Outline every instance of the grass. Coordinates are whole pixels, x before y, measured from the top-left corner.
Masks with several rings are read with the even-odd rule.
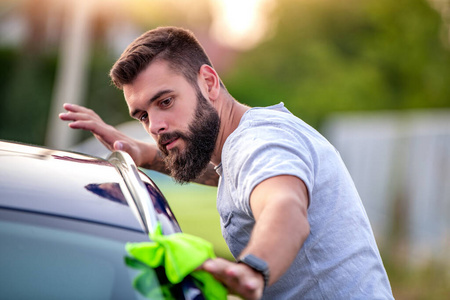
[[[443,262],[431,261],[418,264],[408,263],[404,258],[387,254],[383,256],[385,266],[388,274],[395,299],[400,300],[433,300],[450,299],[450,271],[448,262]]]
[[[156,177],[152,176],[153,179],[163,193],[176,217],[180,225],[183,232],[204,238],[213,244],[216,255],[230,260],[234,260],[222,236],[220,226],[220,218],[216,208],[216,202],[217,188],[195,184],[179,185],[174,183],[170,178]]]

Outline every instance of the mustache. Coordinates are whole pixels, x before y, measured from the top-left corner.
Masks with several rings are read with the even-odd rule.
[[[173,132],[160,134],[157,143],[159,148],[163,153],[167,155],[168,153],[167,148],[166,150],[166,145],[172,141],[179,138],[187,140],[186,139],[186,135],[179,131],[175,131]]]

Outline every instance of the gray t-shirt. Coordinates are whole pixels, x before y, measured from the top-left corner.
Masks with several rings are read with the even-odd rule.
[[[216,168],[220,176],[217,201],[217,206],[221,219],[222,232],[232,254],[237,258],[248,242],[255,222],[250,206],[249,197],[254,187],[265,179],[280,175],[292,175],[301,179],[308,188],[310,203],[308,209],[308,219],[310,226],[310,234],[288,271],[274,284],[264,291],[264,299],[393,299],[389,281],[380,256],[369,221],[354,184],[336,149],[314,129],[292,114],[281,103],[267,108],[252,108],[245,113],[237,129],[229,136],[224,145],[222,153],[222,163]]]

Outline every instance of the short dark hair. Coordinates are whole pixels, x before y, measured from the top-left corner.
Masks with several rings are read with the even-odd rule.
[[[132,83],[141,71],[142,71],[152,62],[159,60],[163,60],[168,62],[171,69],[178,73],[181,73],[192,85],[197,86],[197,75],[202,65],[206,64],[212,67],[212,64],[206,53],[192,32],[183,28],[173,27],[158,27],[158,28],[145,32],[128,46],[113,66],[110,72],[110,76],[114,85],[120,89],[126,84]]]

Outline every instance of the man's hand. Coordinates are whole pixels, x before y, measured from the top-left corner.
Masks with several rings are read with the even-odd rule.
[[[64,104],[63,108],[68,111],[59,115],[59,119],[66,121],[73,121],[69,124],[69,128],[86,130],[92,132],[97,139],[111,151],[118,150],[124,151],[130,154],[130,155],[138,166],[149,166],[151,161],[157,161],[157,149],[156,145],[147,144],[131,138],[122,133],[112,126],[107,124],[92,110],[79,105],[69,104]],[[151,160],[147,159],[151,156]],[[156,168],[160,166],[152,166]]]
[[[249,300],[258,299],[262,297],[264,286],[263,275],[244,264],[231,262],[221,258],[216,259],[206,261],[200,268],[210,273],[218,280],[226,286],[231,294],[235,294]]]

